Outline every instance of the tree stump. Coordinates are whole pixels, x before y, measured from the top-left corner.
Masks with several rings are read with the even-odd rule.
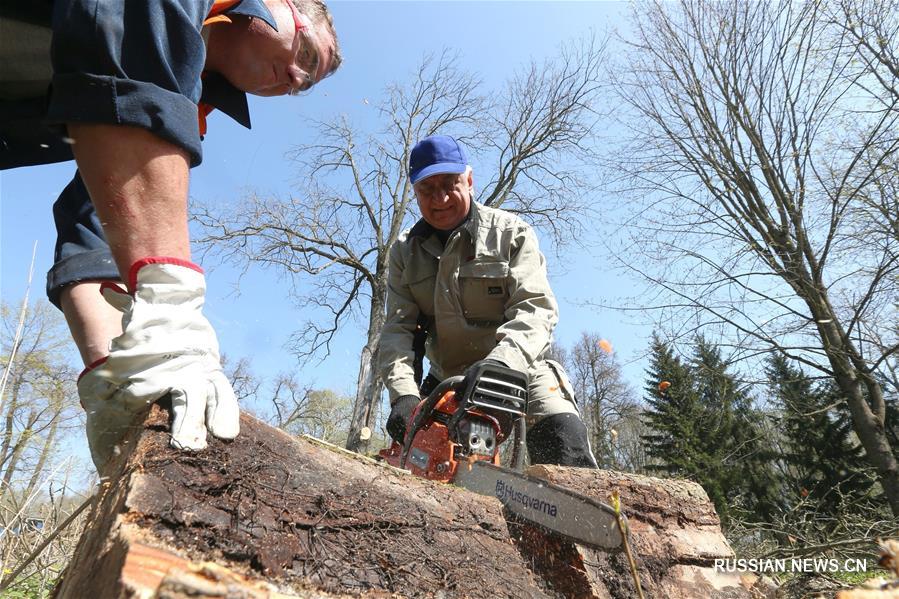
[[[210,438],[210,448],[200,453],[183,453],[169,448],[168,412],[156,405],[142,426],[135,427],[111,470],[116,474],[103,487],[71,562],[54,592],[57,598],[157,597],[162,598],[244,597],[248,599],[274,599],[286,597],[608,597],[635,598],[626,559],[620,552],[608,553],[578,546],[531,526],[507,520],[500,501],[458,488],[420,479],[370,459],[289,435],[242,414],[240,437],[229,443]],[[630,522],[646,597],[756,597],[748,589],[753,581],[735,576],[711,576],[708,560],[731,554],[710,503],[698,485],[600,471],[540,466],[530,472],[604,501],[612,487],[617,487]]]

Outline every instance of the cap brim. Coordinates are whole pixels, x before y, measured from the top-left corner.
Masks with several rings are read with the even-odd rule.
[[[461,165],[458,163],[439,163],[430,165],[422,169],[411,177],[411,181],[413,185],[425,178],[439,174],[461,174],[465,172],[467,168],[467,165]]]

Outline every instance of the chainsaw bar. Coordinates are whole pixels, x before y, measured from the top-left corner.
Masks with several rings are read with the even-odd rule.
[[[538,478],[493,465],[484,461],[478,461],[471,464],[460,464],[453,483],[475,493],[495,497],[508,509],[518,516],[578,543],[606,549],[615,549],[621,546],[622,539],[614,510],[609,506]]]

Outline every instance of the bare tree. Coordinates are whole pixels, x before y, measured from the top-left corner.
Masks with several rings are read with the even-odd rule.
[[[353,399],[326,389],[313,389],[303,386],[293,376],[281,376],[275,381],[273,397],[274,416],[271,420],[273,425],[295,435],[308,435],[336,444],[344,444],[352,415]]]
[[[388,250],[412,220],[413,191],[407,175],[408,154],[418,139],[437,132],[453,135],[474,150],[493,153],[499,166],[483,197],[488,204],[510,208],[533,221],[551,225],[560,238],[577,228],[582,196],[589,185],[582,175],[596,114],[594,104],[599,81],[602,46],[592,39],[563,50],[559,59],[542,65],[532,64],[499,95],[503,102],[492,102],[476,76],[453,67],[459,60],[447,53],[425,59],[407,83],[389,85],[379,111],[383,129],[366,136],[343,117],[319,124],[316,142],[296,148],[291,157],[305,177],[297,195],[286,199],[249,196],[232,213],[223,215],[220,208],[198,210],[196,218],[207,232],[198,243],[247,268],[252,263],[272,266],[288,275],[296,290],[312,280],[317,290],[296,293],[298,306],[314,311],[304,328],[294,335],[292,346],[301,359],[328,354],[333,336],[356,315],[366,323],[365,344],[362,348],[348,449],[365,450],[365,429],[372,430],[382,389],[372,365],[376,363],[378,338],[385,319]]]
[[[872,101],[866,110],[895,114],[899,109],[899,0],[839,0],[822,5],[835,32],[836,46],[848,45],[851,57],[856,59],[850,63],[854,80],[867,91]],[[871,229],[899,240],[899,155],[890,148],[896,139],[888,136],[884,141],[873,140],[861,158],[866,163],[860,173],[869,175],[867,179],[855,179],[860,201],[854,207],[860,235],[865,236]]]
[[[229,355],[222,355],[222,362],[223,370],[231,384],[239,404],[245,409],[258,409],[257,402],[262,401],[260,394],[265,381],[253,372],[250,358],[242,357],[234,362]]]
[[[245,357],[235,361],[223,357],[223,367],[244,410],[293,435],[308,435],[336,444],[344,444],[352,415],[353,399],[329,389],[317,389],[310,385],[301,383],[294,373],[281,373],[271,378],[259,376],[253,371],[250,360]]]
[[[0,425],[0,558],[3,582],[1,587],[18,596],[46,596],[73,549],[79,528],[50,542],[47,536],[56,523],[66,518],[59,511],[70,510],[71,494],[66,482],[73,469],[71,458],[60,461],[66,434],[70,432],[81,434],[80,415],[75,387],[77,372],[72,365],[75,355],[65,324],[57,312],[46,301],[30,305],[23,301],[21,309],[0,304],[0,357],[6,368]],[[13,586],[7,574],[21,571],[24,577]],[[25,558],[41,544],[48,545],[28,563]]]
[[[0,593],[5,597],[49,597],[58,579],[70,560],[87,519],[91,502],[80,493],[73,492],[64,481],[60,484],[48,484],[37,497],[30,496],[31,502],[23,506],[8,498],[0,507],[4,527],[0,536],[0,560],[3,566],[0,584]]]
[[[823,8],[829,11],[831,22],[841,33],[847,34],[847,41],[855,47],[856,55],[862,64],[864,73],[871,76],[882,87],[885,94],[876,94],[888,109],[895,110],[899,97],[899,0],[838,0],[838,2],[825,4]]]
[[[31,496],[45,472],[49,461],[58,454],[64,432],[75,429],[80,422],[80,411],[74,384],[77,374],[71,363],[71,342],[61,318],[48,303],[39,303],[27,308],[20,336],[15,335],[17,325],[14,311],[6,304],[2,304],[2,326],[0,344],[4,357],[15,353],[15,358],[9,367],[8,383],[4,396],[2,419],[0,423],[0,499],[9,496]]]
[[[593,35],[561,48],[558,56],[541,64],[534,61],[514,75],[491,110],[490,125],[479,137],[497,163],[491,179],[485,186],[480,199],[485,205],[504,208],[523,217],[539,228],[551,232],[556,243],[562,245],[579,238],[585,217],[592,214],[584,201],[597,183],[591,178],[595,173],[596,155],[594,146],[598,125],[606,112],[599,110],[599,93],[602,85],[606,43]]]
[[[566,365],[586,425],[590,435],[591,447],[600,467],[620,469],[633,469],[640,466],[631,462],[633,457],[630,437],[639,423],[639,406],[632,388],[623,380],[620,366],[612,354],[601,347],[599,334],[583,332],[567,356]]]
[[[208,233],[199,242],[244,265],[255,263],[273,266],[290,275],[294,284],[311,275],[317,292],[298,296],[298,305],[326,315],[323,320],[309,319],[292,343],[300,359],[328,353],[333,337],[355,312],[367,320],[366,340],[360,363],[356,405],[348,448],[361,449],[360,430],[373,423],[375,402],[382,390],[372,368],[376,358],[378,336],[385,317],[388,251],[410,219],[411,186],[406,171],[409,153],[416,140],[434,132],[466,127],[476,129],[484,104],[476,94],[478,80],[453,68],[453,56],[426,57],[408,86],[390,85],[384,105],[379,109],[386,126],[379,134],[365,136],[343,118],[319,124],[317,143],[297,147],[292,158],[308,177],[299,195],[284,199],[249,196],[230,214],[222,215],[220,210],[201,209],[196,217]]]
[[[896,354],[899,340],[891,326],[896,295],[897,239],[882,227],[859,234],[857,213],[897,150],[897,111],[882,109],[887,100],[868,85],[872,73],[855,68],[855,42],[824,13],[824,3],[681,0],[675,4],[649,2],[634,8],[634,36],[623,74],[616,81],[633,142],[615,166],[627,174],[622,188],[642,206],[627,265],[648,278],[656,292],[653,303],[666,321],[682,323],[683,330],[712,325],[731,332],[734,344],[748,357],[774,349],[833,378],[846,399],[856,432],[878,476],[894,514],[899,514],[899,473],[894,450],[884,432],[885,402],[876,371]],[[882,336],[874,340],[869,331],[880,328]]]

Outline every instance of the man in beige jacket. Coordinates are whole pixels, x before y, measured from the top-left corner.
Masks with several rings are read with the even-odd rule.
[[[421,140],[410,152],[410,175],[423,218],[391,248],[388,281],[388,315],[380,337],[379,370],[390,395],[391,411],[386,428],[393,438],[402,441],[412,410],[443,378],[463,374],[474,364],[487,359],[528,374],[529,389],[527,445],[531,462],[596,468],[585,427],[579,416],[570,382],[560,364],[545,358],[559,311],[547,279],[545,261],[532,228],[513,214],[473,202],[473,174],[462,146],[449,136],[434,135]],[[421,385],[421,353],[427,356],[431,372]]]

